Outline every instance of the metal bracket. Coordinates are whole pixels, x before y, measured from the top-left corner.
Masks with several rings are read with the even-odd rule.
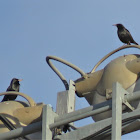
[[[106,99],[108,100],[112,98],[112,89],[106,89]]]
[[[125,99],[124,100],[124,95],[128,95],[130,93],[126,92],[125,93],[121,93],[123,94],[122,103],[128,107],[129,109],[133,111],[135,108],[131,106],[129,102]],[[106,89],[106,99],[108,100],[112,98],[112,89]]]
[[[135,108],[131,106],[129,102],[126,100],[122,100],[122,103],[126,105],[132,112]]]
[[[129,92],[124,92],[126,93],[123,93],[122,103],[128,107],[132,112],[135,108],[131,106],[131,104],[126,100],[128,99],[124,99],[125,94],[126,95],[129,95]]]
[[[75,84],[71,79],[69,83],[69,88],[67,89],[70,89],[62,92],[59,92],[57,98],[57,102],[56,113],[59,115],[63,115],[67,113],[73,112],[75,109]],[[56,134],[62,134],[62,130],[63,132],[64,130],[65,134],[68,129],[70,131],[69,127],[71,126],[69,125],[73,125],[73,123],[69,123],[71,124],[68,124],[64,126],[65,125],[58,127],[60,128],[56,128],[57,130],[56,129]]]

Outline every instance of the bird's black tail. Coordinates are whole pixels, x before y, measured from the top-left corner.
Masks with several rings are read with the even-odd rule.
[[[139,44],[134,41],[134,44],[139,45]]]

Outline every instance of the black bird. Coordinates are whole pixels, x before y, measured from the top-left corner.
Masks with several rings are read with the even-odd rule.
[[[20,86],[19,81],[22,81],[22,79],[19,79],[13,78],[11,81],[10,85],[7,89],[6,91],[14,91],[19,92],[19,90]],[[3,102],[4,101],[15,100],[17,96],[18,95],[5,95],[2,101]]]
[[[128,30],[121,24],[115,24],[112,26],[116,26],[118,29],[118,31],[117,31],[119,39],[124,43],[127,43],[125,44],[130,45],[130,43],[132,43],[138,45],[138,43],[136,43]]]

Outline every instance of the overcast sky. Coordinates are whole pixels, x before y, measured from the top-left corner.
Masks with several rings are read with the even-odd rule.
[[[5,91],[9,85],[12,78],[14,77],[22,79],[20,91],[27,94],[33,98],[37,103],[41,102],[52,105],[55,110],[56,106],[57,92],[64,91],[65,89],[62,83],[55,73],[50,69],[45,60],[48,55],[57,56],[70,62],[76,65],[86,72],[90,72],[95,64],[104,56],[113,50],[123,45],[117,37],[117,29],[111,24],[122,23],[131,33],[136,42],[140,43],[140,23],[139,8],[140,2],[137,0],[130,1],[126,0],[115,0],[117,1],[109,0],[70,0],[18,0],[0,0],[0,47],[1,45],[0,58],[1,67],[0,89],[1,92]],[[78,79],[81,76],[76,72],[59,63],[55,63],[56,65],[69,81]],[[122,55],[127,54],[139,53],[137,49],[129,49],[120,52],[111,57],[101,65],[98,69],[102,68],[113,59]],[[77,109],[89,106],[85,99],[81,98],[77,98],[76,103],[76,107]],[[123,140],[139,139],[140,133],[138,130],[136,133],[127,135],[122,137]],[[91,119],[87,119],[82,122],[76,123],[77,126],[93,123]]]

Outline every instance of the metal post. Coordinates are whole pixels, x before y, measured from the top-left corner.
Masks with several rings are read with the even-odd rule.
[[[52,107],[48,106],[50,105],[46,105],[43,107],[43,111],[42,126],[42,140],[52,140],[52,132],[50,128],[49,129],[49,124],[55,123],[54,122],[54,117],[57,115],[53,112]]]
[[[112,140],[121,140],[122,124],[122,99],[124,95],[124,90],[119,83],[113,83],[113,87],[112,98]]]
[[[75,83],[71,80],[70,81],[69,88],[70,89],[62,92],[60,92],[58,93],[57,100],[56,113],[59,115],[63,115],[67,113],[73,112],[75,109],[75,85],[74,87]]]
[[[59,116],[62,115],[72,112],[75,110],[75,84],[71,79],[69,85],[69,90],[63,91],[64,92],[59,92],[57,96],[57,101],[56,112]],[[60,129],[62,130],[64,126],[60,126],[62,127]],[[74,125],[74,123],[69,123],[72,125]]]

